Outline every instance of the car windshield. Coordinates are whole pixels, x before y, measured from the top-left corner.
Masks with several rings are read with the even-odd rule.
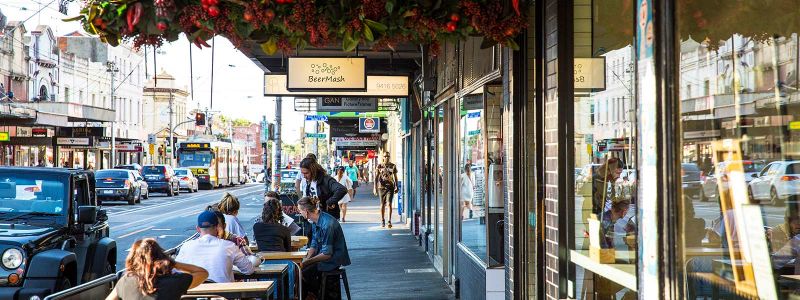
[[[176,175],[188,175],[189,173],[189,171],[185,169],[176,169],[175,172]]]
[[[101,180],[105,178],[128,178],[129,175],[128,171],[112,170],[100,170],[95,173],[95,178],[97,178],[97,180]]]
[[[211,151],[183,151],[179,153],[178,160],[180,161],[178,162],[179,166],[184,167],[195,167],[199,166],[206,167],[210,166],[213,156]]]
[[[146,174],[152,174],[150,175],[157,174],[164,174],[165,172],[165,167],[163,166],[147,166],[143,168],[143,173]]]
[[[55,214],[62,214],[63,205],[66,197],[66,190],[64,182],[55,177],[46,175],[15,172],[0,172],[0,212],[5,213],[17,213],[28,214],[32,213]]]

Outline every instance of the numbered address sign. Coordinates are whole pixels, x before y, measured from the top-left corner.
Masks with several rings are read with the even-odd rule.
[[[577,90],[602,90],[606,88],[605,63],[605,58],[574,58],[574,88]]]

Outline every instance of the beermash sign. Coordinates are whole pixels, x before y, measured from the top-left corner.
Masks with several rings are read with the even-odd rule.
[[[365,57],[289,57],[288,61],[287,76],[287,90],[292,91],[367,91],[367,79],[365,70],[366,62]]]

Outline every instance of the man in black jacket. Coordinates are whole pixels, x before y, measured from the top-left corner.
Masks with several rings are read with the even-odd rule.
[[[328,175],[322,167],[317,163],[315,159],[307,157],[300,162],[300,169],[303,179],[301,186],[302,196],[306,196],[310,197],[315,196],[320,199],[320,209],[338,219],[340,218],[339,206],[338,203],[347,193],[347,189],[332,177]]]

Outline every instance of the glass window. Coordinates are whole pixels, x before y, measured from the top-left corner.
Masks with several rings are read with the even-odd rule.
[[[699,184],[684,176],[678,237],[681,241],[680,265],[685,296],[690,299],[719,297],[729,299],[782,299],[800,296],[800,212],[797,200],[800,193],[800,181],[793,175],[800,158],[800,113],[800,94],[798,90],[800,13],[797,0],[779,0],[766,3],[742,3],[734,1],[678,1],[676,9],[678,65],[673,67],[678,75],[682,132],[675,134],[683,149],[683,162],[714,168],[715,172],[707,174]],[[688,98],[689,86],[703,83],[703,94]],[[701,151],[690,151],[698,143],[708,147]]]
[[[575,272],[571,277],[573,290],[568,291],[571,299],[633,299],[637,297],[637,192],[636,132],[637,122],[635,115],[627,112],[625,107],[636,107],[634,68],[629,62],[634,61],[632,11],[625,0],[608,1],[575,1],[575,37],[574,46],[576,79],[580,77],[584,80],[575,84],[575,97],[573,101],[574,147],[574,188],[569,219],[575,227],[571,233],[570,261],[575,264]],[[594,111],[599,113],[598,123],[593,121]],[[592,74],[602,74],[606,78],[592,78]],[[694,173],[700,173],[695,165],[689,169]]]
[[[436,230],[436,255],[443,255],[444,240],[444,184],[446,183],[444,166],[445,166],[445,126],[445,109],[444,104],[436,108],[436,185],[435,189],[436,209],[436,214],[435,219],[437,225]]]
[[[65,184],[57,178],[39,174],[23,174],[11,172],[0,172],[0,216],[12,216],[22,218],[33,218],[37,215],[56,214],[63,214],[64,201],[67,199]]]
[[[483,93],[476,93],[464,96],[460,102],[460,137],[459,192],[461,219],[461,243],[471,250],[479,257],[486,259],[486,205],[485,196],[486,168],[485,164],[486,160],[484,118],[484,108]]]

